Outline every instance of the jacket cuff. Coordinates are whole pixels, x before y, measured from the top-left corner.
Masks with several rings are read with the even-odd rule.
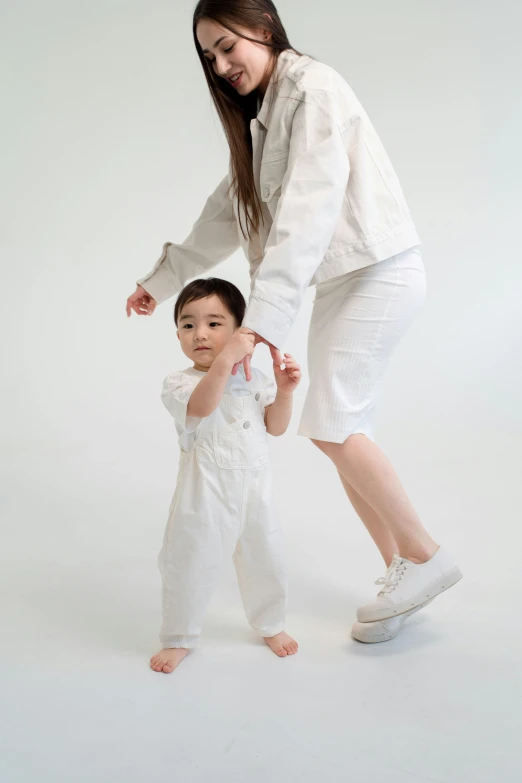
[[[166,265],[162,264],[159,268],[152,273],[137,281],[137,284],[142,286],[155,300],[159,305],[179,291],[179,283],[174,277],[172,273]]]
[[[254,331],[280,350],[287,338],[293,324],[291,320],[287,317],[285,313],[270,302],[252,296],[249,301],[243,321],[244,326]]]

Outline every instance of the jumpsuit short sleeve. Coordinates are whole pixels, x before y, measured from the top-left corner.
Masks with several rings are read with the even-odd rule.
[[[187,433],[192,433],[196,430],[202,419],[199,417],[191,417],[187,416],[187,408],[189,400],[200,379],[191,377],[183,372],[173,372],[166,377],[164,381],[161,396],[162,401],[167,409],[171,414],[181,430]]]
[[[256,382],[262,390],[263,392],[264,403],[265,407],[272,405],[275,400],[277,392],[277,386],[274,379],[267,376],[264,373],[257,369],[252,368],[256,375]]]

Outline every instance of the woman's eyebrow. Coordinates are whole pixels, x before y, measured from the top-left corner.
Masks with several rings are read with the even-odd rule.
[[[213,47],[211,48],[216,48],[217,45],[228,36],[226,35],[224,35],[215,42]],[[210,51],[209,49],[205,49],[203,50],[202,50],[204,54],[207,53],[211,52]]]

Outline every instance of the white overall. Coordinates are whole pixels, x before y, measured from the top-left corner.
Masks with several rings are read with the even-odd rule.
[[[197,642],[206,608],[216,586],[224,558],[232,554],[246,616],[251,626],[265,638],[284,630],[286,606],[286,567],[281,530],[272,505],[272,477],[264,415],[265,407],[274,401],[273,384],[260,371],[253,369],[253,380],[247,383],[241,371],[230,379],[218,408],[208,417],[199,420],[187,419],[186,408],[190,395],[204,373],[193,370],[173,374],[165,380],[162,399],[176,420],[181,450],[177,484],[158,562],[163,581],[163,621],[160,637],[163,647],[193,647]]]

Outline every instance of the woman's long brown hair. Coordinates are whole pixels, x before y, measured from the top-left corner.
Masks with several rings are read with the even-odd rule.
[[[241,232],[245,238],[257,233],[263,219],[261,203],[255,186],[252,162],[252,142],[249,123],[257,114],[257,90],[246,96],[240,96],[226,80],[217,76],[211,63],[204,55],[196,34],[197,24],[203,19],[210,19],[228,29],[234,34],[270,48],[272,52],[274,68],[281,51],[292,48],[275,6],[270,0],[199,0],[193,15],[193,34],[196,47],[214,103],[223,126],[230,150],[232,170],[232,187],[238,199]],[[238,27],[254,30],[263,27],[272,33],[270,41],[261,41],[239,32]],[[246,226],[241,225],[241,207],[245,216]]]

